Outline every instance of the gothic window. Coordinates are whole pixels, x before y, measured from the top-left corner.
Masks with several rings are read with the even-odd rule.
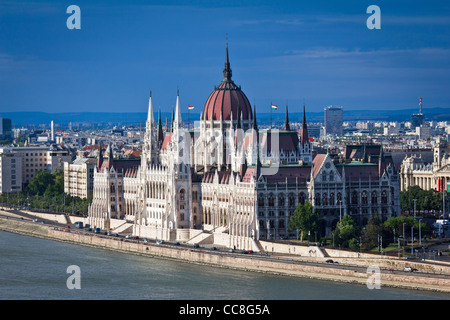
[[[322,197],[322,199],[323,203],[321,203],[325,206],[328,205],[328,200],[327,195],[325,192]]]
[[[374,191],[372,193],[372,201],[371,199],[372,204],[377,204],[378,200],[377,202],[377,193],[378,192]]]
[[[293,194],[291,194],[293,193],[289,194],[288,201],[288,205],[291,206],[295,206],[295,199]]]
[[[334,173],[331,171],[329,175],[329,181],[334,181]]]
[[[354,204],[358,204],[358,195],[356,191],[353,191],[351,198],[351,203]]]
[[[298,202],[303,205],[305,202],[305,194],[302,192],[301,192],[298,197]]]
[[[365,191],[363,191],[361,197],[361,202],[363,205],[367,205],[368,203],[368,199],[367,192]]]
[[[278,206],[284,206],[284,195],[282,194],[280,194],[278,198]]]
[[[383,204],[387,204],[388,200],[387,199],[387,193],[386,191],[382,191],[381,198],[381,203]]]
[[[327,172],[325,171],[323,171],[322,176],[322,181],[327,181]]]
[[[315,200],[315,204],[318,206],[320,206],[321,201],[320,200],[320,194],[318,193],[316,193]]]
[[[274,206],[274,198],[272,192],[270,195],[269,193],[268,202],[269,206]]]
[[[279,228],[285,228],[285,223],[284,219],[280,219],[278,225]]]
[[[179,193],[179,197],[181,201],[184,201],[185,199],[185,191],[184,189],[180,189]]]
[[[264,206],[264,196],[263,194],[259,194],[258,199],[258,206]]]

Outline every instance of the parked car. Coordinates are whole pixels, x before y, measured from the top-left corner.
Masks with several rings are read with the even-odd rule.
[[[214,247],[209,248],[212,250],[217,250],[217,248],[213,246]]]
[[[177,246],[181,244],[178,242],[175,243],[176,247]]]
[[[139,239],[139,236],[134,236],[133,239]]]
[[[409,272],[413,272],[413,268],[409,267],[405,267],[404,270],[405,271]]]
[[[200,247],[199,244],[194,244],[193,248],[194,247],[195,248],[199,248]]]
[[[158,240],[157,239],[156,244],[163,244],[163,240]]]
[[[252,254],[253,252],[253,250],[247,250],[247,254]]]
[[[335,262],[331,259],[329,259],[324,262],[328,263],[333,263]]]

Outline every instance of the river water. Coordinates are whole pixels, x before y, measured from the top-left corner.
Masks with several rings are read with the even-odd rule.
[[[450,299],[447,294],[388,288],[370,289],[363,285],[345,284],[232,270],[146,257],[75,245],[0,231],[0,300],[109,300],[113,299],[126,300],[256,300],[371,300],[405,300],[424,299],[429,300]],[[79,282],[71,281],[80,285],[80,289],[68,289],[67,281],[72,275],[72,271],[68,271],[68,266],[79,266]]]

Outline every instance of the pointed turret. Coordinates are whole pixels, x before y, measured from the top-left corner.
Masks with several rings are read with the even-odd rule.
[[[109,169],[111,169],[113,166],[114,159],[113,158],[112,143],[110,142],[105,153],[106,153],[107,158],[108,158],[106,167]]]
[[[148,110],[148,115],[146,125],[148,131],[150,128],[150,126],[153,126],[155,121],[154,120],[154,116],[152,102],[152,92],[150,91],[149,101]]]
[[[160,148],[164,139],[163,131],[162,127],[161,116],[161,112],[159,107],[158,113],[158,117],[157,132],[157,139],[158,145]]]
[[[176,106],[174,120],[174,124],[176,124],[180,129],[182,125],[182,120],[180,107],[179,94],[179,90],[177,90],[177,95]]]
[[[226,49],[226,58],[224,66],[223,75],[225,83],[226,82],[230,82],[231,80],[232,75],[232,71],[230,67],[229,57],[228,50],[228,42],[227,40]]]
[[[305,108],[305,104],[303,104],[303,115],[301,133],[301,144],[304,145],[305,143],[309,143],[309,139],[307,127],[306,117]]]
[[[97,169],[99,170],[101,168],[103,161],[103,157],[102,146],[100,142],[99,149],[99,150],[97,162]]]
[[[284,130],[289,131],[291,130],[290,127],[288,112],[288,106],[286,103],[286,112],[285,119]]]

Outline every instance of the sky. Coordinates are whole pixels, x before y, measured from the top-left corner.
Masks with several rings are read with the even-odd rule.
[[[209,95],[222,80],[227,38],[233,78],[259,112],[270,112],[270,104],[289,105],[289,111],[300,112],[304,100],[307,110],[318,112],[330,105],[343,106],[345,110],[387,110],[419,107],[419,97],[423,97],[423,108],[450,108],[450,1],[347,0],[287,1],[234,1],[113,1],[30,1],[0,0],[0,112],[24,111],[61,112],[147,112],[150,89],[154,107],[168,113],[174,108],[178,89],[183,113],[190,104],[200,114]],[[68,29],[66,22],[71,15],[65,11],[72,3],[80,7],[81,29]],[[369,29],[365,23],[371,15],[366,12],[370,4],[380,7],[381,29]]]

